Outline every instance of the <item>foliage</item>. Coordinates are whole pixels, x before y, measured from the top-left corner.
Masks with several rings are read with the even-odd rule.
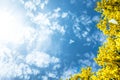
[[[98,29],[100,29],[102,31],[105,36],[107,36],[106,42],[100,47],[99,48],[97,57],[94,59],[99,66],[101,66],[101,68],[96,72],[92,72],[90,67],[84,68],[82,68],[80,73],[76,74],[75,74],[68,80],[120,80],[120,0],[102,0],[98,2],[97,1],[97,6],[95,10],[101,13],[101,18],[98,24],[97,25]]]

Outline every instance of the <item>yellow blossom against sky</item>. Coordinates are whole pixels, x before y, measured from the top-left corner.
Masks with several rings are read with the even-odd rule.
[[[80,73],[76,74],[75,74],[72,76],[71,76],[70,80],[80,80],[78,79],[83,80],[120,80],[120,0],[102,0],[97,2],[97,8],[96,6],[95,10],[101,13],[101,18],[98,24],[97,25],[98,29],[100,29],[107,38],[106,37],[106,41],[100,48],[99,46],[98,54],[96,58],[94,58],[95,62],[101,67],[97,72],[92,72],[90,67],[84,68],[82,68]]]

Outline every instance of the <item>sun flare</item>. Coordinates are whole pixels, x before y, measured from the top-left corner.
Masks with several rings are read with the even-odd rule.
[[[8,41],[6,42],[13,41],[14,41],[18,39],[17,35],[18,37],[19,35],[18,30],[19,30],[17,26],[19,25],[19,23],[15,16],[11,14],[11,13],[6,11],[2,11],[1,13],[0,11],[0,40],[1,42],[5,42]]]
[[[20,43],[24,36],[25,28],[24,29],[25,25],[23,21],[22,22],[23,18],[22,20],[22,14],[21,16],[22,13],[15,11],[3,10],[1,11],[0,12],[0,44],[3,43],[1,44],[6,43],[16,43],[14,44]]]

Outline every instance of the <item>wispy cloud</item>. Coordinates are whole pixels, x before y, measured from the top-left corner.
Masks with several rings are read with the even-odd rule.
[[[59,63],[59,59],[53,56],[48,55],[50,54],[39,52],[35,52],[27,54],[26,56],[21,54],[18,52],[14,50],[14,51],[9,48],[7,48],[6,46],[3,48],[1,48],[0,53],[1,53],[0,56],[0,66],[1,64],[0,69],[1,69],[0,72],[0,77],[3,78],[14,78],[16,77],[23,78],[27,80],[28,80],[30,76],[28,75],[31,74],[35,74],[35,75],[39,73],[41,72],[37,69],[30,67],[33,65],[40,68],[45,68],[49,66],[50,63],[54,64],[58,63],[57,64]],[[25,77],[26,75],[26,78]]]
[[[94,15],[92,19],[94,22],[98,22],[100,20],[99,16],[95,15],[95,17]]]
[[[64,18],[68,16],[68,13],[64,12],[63,12],[61,17]]]
[[[42,80],[48,80],[48,76],[42,76]]]
[[[40,27],[43,26],[50,26],[50,20],[48,19],[46,14],[40,13],[34,17],[33,18],[33,22],[35,22],[35,23],[40,25]]]
[[[73,27],[73,31],[76,37],[80,39],[81,41],[83,39],[87,42],[83,45],[88,46],[90,46],[91,42],[92,43],[96,44],[96,42],[100,42],[100,44],[104,43],[106,38],[99,30],[97,31],[95,31],[91,32],[92,27],[91,29],[91,27],[93,23],[94,22],[98,22],[99,20],[99,16],[98,15],[94,16],[91,18],[86,11],[83,11],[84,14],[80,14],[82,15],[78,17],[76,15],[72,14],[71,15],[74,22],[73,25],[74,23]]]
[[[71,76],[72,75],[76,73],[77,73],[77,69],[75,68],[69,68],[71,69],[64,70],[64,71],[61,77],[63,80],[69,79]]]
[[[49,66],[50,63],[58,63],[59,61],[59,59],[55,57],[51,57],[51,56],[45,53],[39,52],[33,52],[29,54],[26,56],[26,63],[30,65],[34,65],[41,68],[42,66],[44,68]]]
[[[87,37],[91,29],[91,27],[90,27],[92,23],[92,21],[90,17],[86,12],[85,10],[82,15],[81,13],[81,17],[80,15],[79,17],[73,14],[71,14],[72,18],[73,22],[74,21],[73,25],[74,23],[73,27],[73,31],[76,37],[78,37],[80,39]]]
[[[56,74],[52,73],[48,73],[48,77],[55,78],[56,78]]]
[[[69,44],[71,44],[75,42],[74,40],[70,39],[69,42]]]
[[[88,8],[92,7],[94,1],[95,3],[95,0],[94,0],[85,0],[87,1],[83,1],[83,5],[84,3]]]
[[[93,59],[95,58],[95,54],[91,52],[87,52],[89,53],[83,53],[85,54],[81,56],[85,58],[84,59],[82,58],[78,60],[78,61],[81,66],[82,68],[83,66],[83,68],[88,66],[92,67],[93,71],[96,71],[98,68],[98,66]]]
[[[57,68],[61,68],[60,67],[59,61],[60,62],[59,58],[52,56],[45,52],[51,45],[52,34],[54,34],[54,30],[58,30],[61,33],[65,33],[64,26],[61,26],[58,22],[54,23],[50,20],[50,16],[52,13],[49,16],[49,13],[47,14],[40,13],[36,14],[32,13],[37,10],[38,4],[41,4],[41,9],[44,9],[45,6],[48,2],[48,0],[43,1],[43,2],[41,1],[38,3],[35,2],[40,0],[27,1],[26,3],[24,0],[21,0],[22,4],[23,4],[25,9],[28,12],[24,13],[24,9],[20,11],[16,10],[18,9],[12,7],[12,8],[6,5],[3,7],[8,8],[0,13],[1,22],[5,22],[0,24],[0,28],[3,30],[0,30],[0,70],[0,78],[1,80],[18,78],[28,80],[30,79],[30,75],[33,75],[40,74],[40,70],[33,67],[31,66],[34,66],[40,68],[45,68],[49,67],[50,64],[53,64],[53,67],[55,71]],[[28,16],[31,20],[31,21],[34,25],[27,24],[31,22],[23,20],[28,18]],[[16,12],[6,12],[6,10],[8,9],[11,9],[9,10],[15,9],[16,11]],[[17,11],[19,12],[23,12],[22,14],[20,13],[16,14]],[[54,28],[56,25],[56,28],[52,29],[51,27],[53,26]],[[33,26],[38,26],[37,29]],[[50,76],[53,76],[51,72]],[[28,15],[26,17],[26,14],[30,14]],[[54,18],[55,17],[51,18],[54,19]]]
[[[36,10],[36,6],[35,5],[32,1],[29,1],[25,3],[25,8],[31,11],[33,10],[34,12]],[[23,3],[24,3],[24,2],[23,1]]]
[[[43,0],[45,1],[39,0],[32,0],[34,1],[30,0],[32,1],[20,0],[21,3],[25,5],[27,9],[32,10],[36,10],[36,6],[37,8],[40,4],[40,8],[43,9],[44,9],[44,7],[48,4],[49,0]]]

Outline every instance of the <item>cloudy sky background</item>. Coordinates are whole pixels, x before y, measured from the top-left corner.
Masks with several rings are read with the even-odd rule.
[[[93,67],[93,71],[95,71],[99,68],[93,60],[97,53],[98,48],[105,40],[105,36],[96,28],[96,24],[99,20],[99,16],[101,15],[94,11],[95,5],[96,7],[96,2],[97,0],[65,0],[33,0],[0,0],[0,80],[58,80],[62,77],[64,79],[72,74],[79,72],[81,67],[89,66]]]

